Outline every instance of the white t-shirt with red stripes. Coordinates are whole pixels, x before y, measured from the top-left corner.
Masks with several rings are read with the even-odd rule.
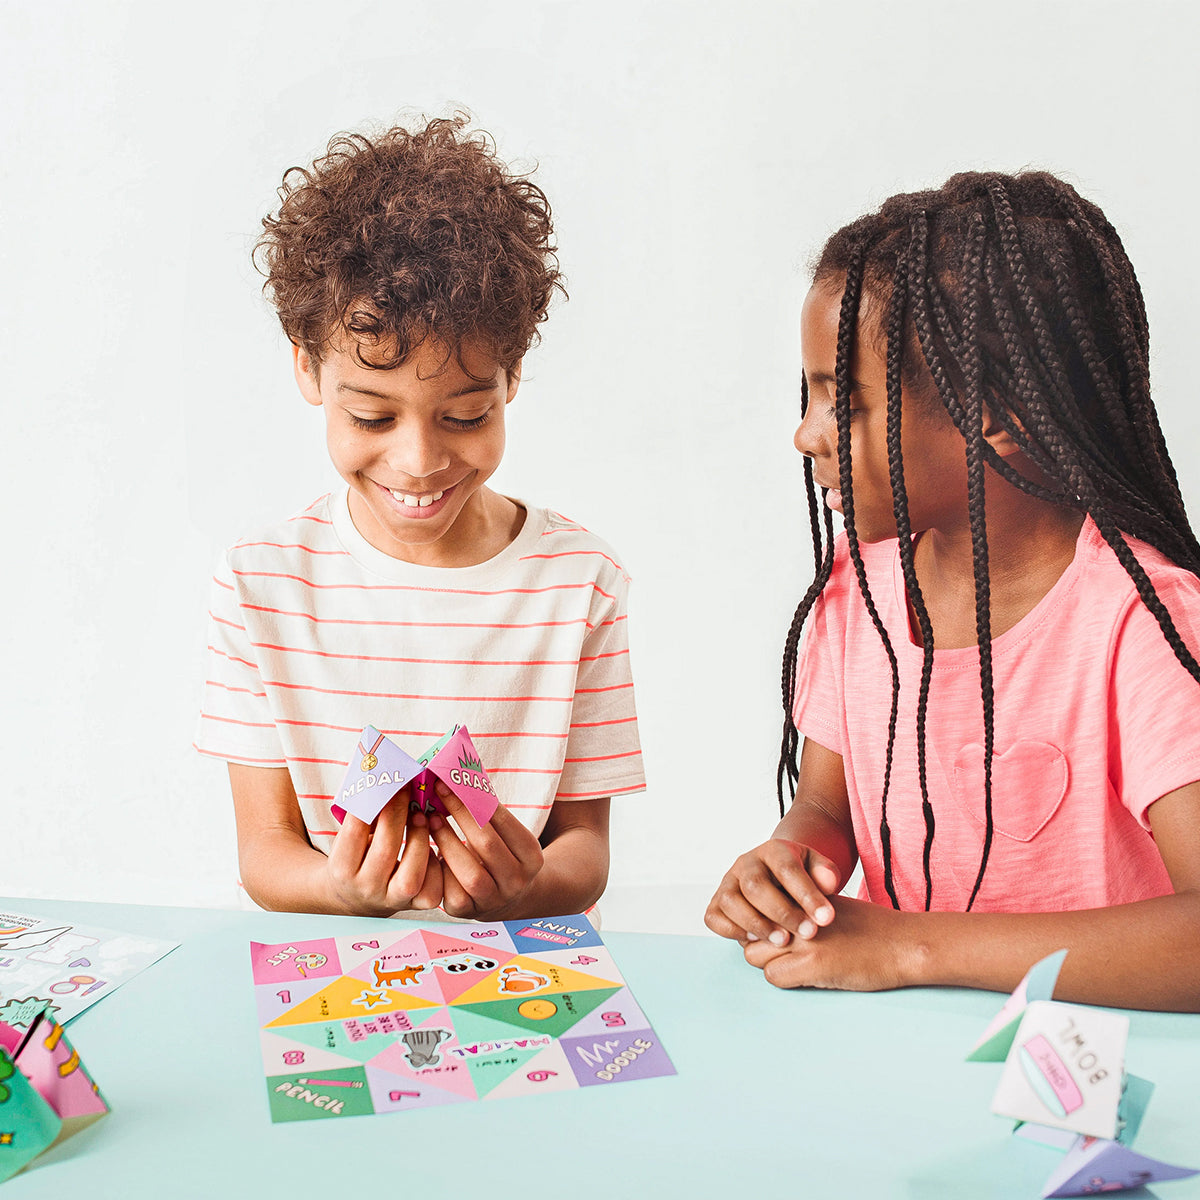
[[[526,505],[525,525],[511,544],[485,563],[461,568],[426,567],[398,560],[374,548],[356,531],[344,491],[323,497],[301,513],[229,549],[213,580],[207,679],[195,747],[207,755],[254,766],[289,768],[312,844],[327,853],[338,828],[329,808],[364,725],[372,724],[415,757],[456,724],[466,725],[502,802],[535,833],[541,833],[552,804],[639,791],[645,787],[629,660],[626,605],[629,578],[610,547],[578,524],[547,510]]]

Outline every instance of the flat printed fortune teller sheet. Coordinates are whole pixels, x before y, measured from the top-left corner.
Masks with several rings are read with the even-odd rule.
[[[373,934],[272,945],[250,943],[271,1118],[273,1122],[351,1116],[595,1086],[676,1073],[655,1032],[629,991],[607,948],[584,916],[418,928],[397,921]]]

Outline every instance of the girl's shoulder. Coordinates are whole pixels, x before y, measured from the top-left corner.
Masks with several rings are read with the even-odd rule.
[[[1131,536],[1123,537],[1151,587],[1147,596],[1089,517],[1081,530],[1071,586],[1063,590],[1062,612],[1051,615],[1073,628],[1081,644],[1107,648],[1109,662],[1156,661],[1163,652],[1172,657],[1160,620],[1151,609],[1157,597],[1174,627],[1193,654],[1200,653],[1200,578],[1145,542]]]
[[[1172,599],[1189,608],[1200,606],[1200,579],[1191,570],[1180,566],[1156,548],[1131,535],[1122,535],[1137,562],[1142,568],[1154,589],[1166,601]],[[1084,558],[1087,573],[1094,581],[1093,586],[1127,602],[1139,597],[1137,584],[1090,516],[1081,529],[1078,553]]]

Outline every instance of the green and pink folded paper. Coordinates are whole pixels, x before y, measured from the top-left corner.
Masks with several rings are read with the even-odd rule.
[[[25,1032],[0,1022],[0,1181],[10,1178],[43,1152],[108,1113],[108,1106],[58,1023],[45,1011],[33,1019]]]

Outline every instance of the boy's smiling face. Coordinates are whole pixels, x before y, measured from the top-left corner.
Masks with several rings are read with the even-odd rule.
[[[494,556],[515,537],[525,514],[517,505],[483,486],[501,462],[505,445],[505,409],[519,387],[519,368],[508,372],[476,345],[464,344],[460,357],[438,342],[426,338],[399,367],[387,371],[364,367],[344,345],[329,349],[318,364],[301,347],[295,347],[295,375],[306,401],[325,410],[330,457],[349,488],[349,509],[357,530],[377,549],[393,557],[421,565],[451,567],[473,565]]]

